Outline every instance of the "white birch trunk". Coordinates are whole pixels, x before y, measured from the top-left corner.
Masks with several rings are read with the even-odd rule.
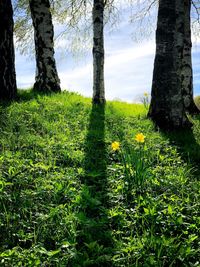
[[[54,33],[51,14],[50,9],[50,5],[49,0],[29,0],[30,9],[34,28],[35,49],[36,55],[36,78],[34,86],[34,90],[44,92],[60,92],[60,81],[58,77],[54,55],[54,45],[53,41]]]
[[[182,73],[183,48],[184,44],[184,26],[183,22],[184,8],[184,4],[182,0],[159,0],[159,6],[158,19],[156,35],[156,55],[154,64],[154,68],[152,88],[152,96],[149,114],[148,114],[156,124],[158,126],[163,129],[181,129],[189,127],[191,126],[187,118],[182,94],[182,81],[181,77]]]
[[[104,0],[94,0],[93,5],[93,103],[104,103],[105,101],[104,77],[104,31],[103,33],[104,25]]]

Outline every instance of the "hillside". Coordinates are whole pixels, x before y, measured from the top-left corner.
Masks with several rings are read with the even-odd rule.
[[[0,266],[11,267],[17,266],[24,267],[48,266],[57,267],[96,266],[138,267],[200,266],[200,213],[200,186],[198,165],[200,161],[200,119],[195,118],[193,132],[170,134],[165,134],[155,130],[153,124],[146,117],[146,106],[139,104],[129,104],[117,101],[108,103],[104,106],[92,106],[90,99],[68,92],[50,96],[34,95],[30,92],[23,92],[20,97],[19,101],[0,106]]]

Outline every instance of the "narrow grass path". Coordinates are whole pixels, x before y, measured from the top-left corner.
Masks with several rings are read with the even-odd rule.
[[[167,135],[155,130],[152,124],[146,117],[146,110],[143,105],[118,102],[109,102],[104,106],[91,105],[91,100],[73,93],[66,92],[49,96],[35,95],[31,92],[22,92],[18,102],[0,105],[0,267],[31,267],[40,266],[63,267],[94,266],[139,267],[200,266],[200,189],[198,165],[200,160],[200,118],[194,118],[194,130],[189,133],[179,133]],[[145,137],[145,143],[138,143],[134,137],[141,132]],[[119,142],[121,148],[113,152],[111,145],[115,141]]]

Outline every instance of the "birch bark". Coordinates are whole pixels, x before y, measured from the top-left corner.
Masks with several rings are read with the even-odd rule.
[[[0,99],[3,100],[9,100],[14,99],[17,93],[16,81],[15,62],[14,46],[13,37],[13,11],[12,7],[11,0],[2,0],[4,1],[0,1]]]
[[[186,115],[185,107],[182,95],[182,82],[181,78],[182,70],[183,53],[184,39],[184,26],[183,22],[184,10],[184,4],[182,0],[160,0],[159,5],[158,18],[156,34],[156,53],[154,65],[152,88],[152,97],[148,116],[161,128],[169,130],[172,129],[181,129],[191,127]]]
[[[29,0],[30,7],[34,30],[35,47],[36,57],[36,75],[34,87],[34,90],[44,92],[57,92],[61,91],[60,86],[60,82],[57,71],[56,64],[54,56],[54,42],[53,44],[54,31],[52,22],[52,18],[50,10],[50,5],[49,0]]]
[[[93,103],[103,103],[105,102],[105,98],[104,77],[104,0],[94,0],[93,5]]]
[[[184,0],[184,45],[183,52],[182,73],[182,83],[183,95],[184,103],[186,110],[187,111],[191,114],[195,114],[199,113],[199,111],[194,102],[193,93],[193,81],[192,60],[192,52],[191,27],[191,15],[190,17],[191,9],[191,0]]]

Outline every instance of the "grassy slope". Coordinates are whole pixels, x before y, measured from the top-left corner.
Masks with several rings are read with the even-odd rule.
[[[191,133],[167,136],[155,131],[150,121],[146,119],[146,111],[142,105],[130,104],[118,102],[108,102],[106,107],[91,106],[90,100],[72,93],[65,93],[49,96],[33,96],[28,93],[23,93],[22,100],[0,108],[0,257],[0,266],[60,266],[157,266],[200,266],[198,261],[200,257],[199,242],[200,219],[199,214],[199,184],[196,164],[200,158],[199,150],[200,130],[199,119],[195,120],[194,135]],[[145,167],[142,174],[143,186],[136,186],[135,180],[128,179],[121,158],[122,150],[126,157],[130,149],[137,155],[141,156]],[[146,137],[145,146],[138,147],[133,138],[138,131],[144,133]],[[121,142],[121,152],[112,152],[110,145],[116,140]],[[134,177],[134,164],[127,170]],[[178,148],[177,144],[181,144],[183,151]]]

